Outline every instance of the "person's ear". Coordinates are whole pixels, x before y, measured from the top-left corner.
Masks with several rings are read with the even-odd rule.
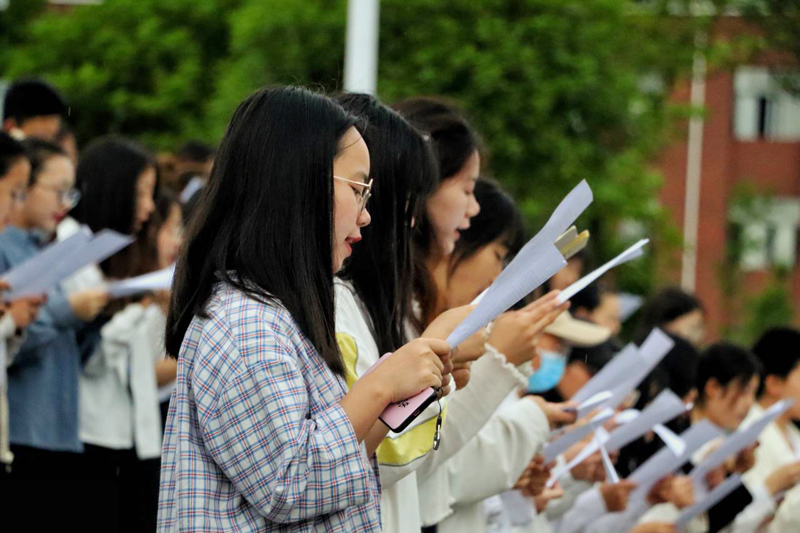
[[[768,396],[775,397],[782,397],[785,386],[785,379],[779,376],[770,374],[766,376],[764,382],[764,391]]]
[[[707,400],[717,400],[721,398],[724,394],[724,389],[716,379],[712,378],[706,382],[704,389],[704,395]]]

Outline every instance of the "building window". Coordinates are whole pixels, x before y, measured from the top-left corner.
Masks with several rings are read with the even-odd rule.
[[[778,141],[800,141],[800,98],[785,91],[772,73],[767,68],[755,67],[742,67],[736,71],[734,79],[735,98],[734,117],[734,132],[737,139],[747,141],[765,140]]]
[[[798,253],[800,246],[800,198],[775,198],[764,201],[758,212],[745,212],[735,207],[731,209],[730,218],[732,225],[729,237],[737,242],[739,253],[739,267],[746,271],[764,270],[773,267],[782,267],[791,268],[798,264]]]

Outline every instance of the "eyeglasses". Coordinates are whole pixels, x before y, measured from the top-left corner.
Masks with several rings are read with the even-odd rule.
[[[358,199],[360,206],[359,215],[364,210],[371,195],[371,189],[373,182],[372,178],[367,183],[350,180],[334,175],[334,179],[359,186],[363,188],[358,191],[353,190]]]
[[[61,204],[69,208],[75,207],[79,201],[81,197],[80,191],[74,188],[63,190],[56,186],[38,183],[33,186],[39,186],[56,193]]]

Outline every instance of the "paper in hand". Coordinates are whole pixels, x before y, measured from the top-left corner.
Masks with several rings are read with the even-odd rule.
[[[588,445],[574,458],[560,469],[554,470],[551,478],[553,483],[566,473],[581,463],[598,450],[602,446],[609,452],[614,452],[632,442],[652,429],[654,425],[670,420],[686,410],[685,404],[670,390],[664,390],[640,413],[630,410],[623,413],[619,413],[615,419],[622,424],[609,434],[599,427],[596,432],[595,439]],[[626,413],[632,413],[637,416],[632,416]]]
[[[3,296],[6,301],[12,301],[21,297],[22,291],[37,280],[41,278],[56,264],[90,242],[94,235],[88,227],[84,226],[64,240],[54,242],[47,246],[42,251],[9,270],[2,277],[10,286],[10,291]]]
[[[693,505],[682,510],[679,515],[675,523],[676,529],[680,530],[687,526],[690,521],[695,517],[711,508],[728,495],[739,487],[742,482],[740,474],[734,474],[725,479],[721,484],[716,487],[701,500]]]
[[[568,287],[561,292],[558,297],[559,302],[563,303],[567,301],[611,269],[622,264],[642,256],[643,254],[642,248],[649,242],[649,239],[642,239],[612,260],[585,276]]]
[[[541,285],[567,264],[554,243],[558,236],[565,231],[590,204],[593,198],[591,190],[586,181],[582,181],[561,202],[543,228],[526,244],[481,297],[477,306],[450,335],[447,340],[451,347],[455,347],[475,333]]]
[[[15,299],[40,295],[45,293],[77,271],[86,266],[99,263],[132,243],[134,239],[130,237],[111,230],[103,230],[92,237],[88,242],[80,238],[73,240],[67,239],[71,244],[67,246],[56,248],[65,253],[55,264],[49,263],[48,268],[35,278],[19,286],[13,286],[13,290],[4,296],[7,301],[11,301]],[[33,264],[38,268],[42,260],[40,256],[45,253],[52,254],[52,251],[45,250],[34,258],[38,260]]]
[[[688,460],[693,453],[707,442],[722,435],[722,431],[707,420],[703,420],[682,433],[680,437],[685,444],[684,454],[676,455],[669,447],[665,446],[633,472],[628,479],[636,483],[637,487],[631,497],[631,501],[643,499],[658,480],[672,473]]]
[[[112,298],[119,298],[154,291],[170,290],[175,269],[175,264],[165,269],[128,279],[113,282],[108,284],[107,288],[109,293]]]
[[[573,397],[574,401],[580,402],[579,411],[584,411],[580,408],[591,398],[583,399],[588,394],[596,395],[595,389],[602,387],[612,392],[611,398],[600,405],[615,408],[638,386],[673,347],[675,343],[665,334],[660,329],[656,328],[647,337],[640,348],[630,345],[608,363]]]
[[[661,424],[672,419],[686,411],[686,405],[670,390],[664,390],[643,410],[637,418],[630,422],[617,428],[611,432],[609,439],[605,444],[607,450],[611,452],[621,449],[649,431],[657,424]]]
[[[709,472],[724,462],[727,458],[737,454],[748,446],[755,443],[766,426],[786,411],[794,402],[790,400],[782,400],[772,406],[756,421],[745,429],[739,429],[728,437],[715,451],[710,454],[689,473],[690,477],[695,484],[701,482]]]
[[[611,418],[614,413],[612,409],[605,409],[596,415],[589,423],[575,428],[545,446],[543,452],[545,464],[549,463],[554,460],[562,453],[578,442],[590,435],[593,431]]]

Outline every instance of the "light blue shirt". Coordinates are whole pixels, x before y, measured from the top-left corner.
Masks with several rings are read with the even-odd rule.
[[[81,365],[80,351],[76,339],[76,330],[83,324],[74,314],[64,293],[58,288],[49,292],[46,304],[42,306],[35,320],[27,329],[27,337],[8,370],[8,385],[10,432],[10,443],[48,450],[82,452],[82,445],[78,436],[78,382]],[[10,226],[0,236],[0,272],[4,272],[39,253],[44,244],[35,234]]]

